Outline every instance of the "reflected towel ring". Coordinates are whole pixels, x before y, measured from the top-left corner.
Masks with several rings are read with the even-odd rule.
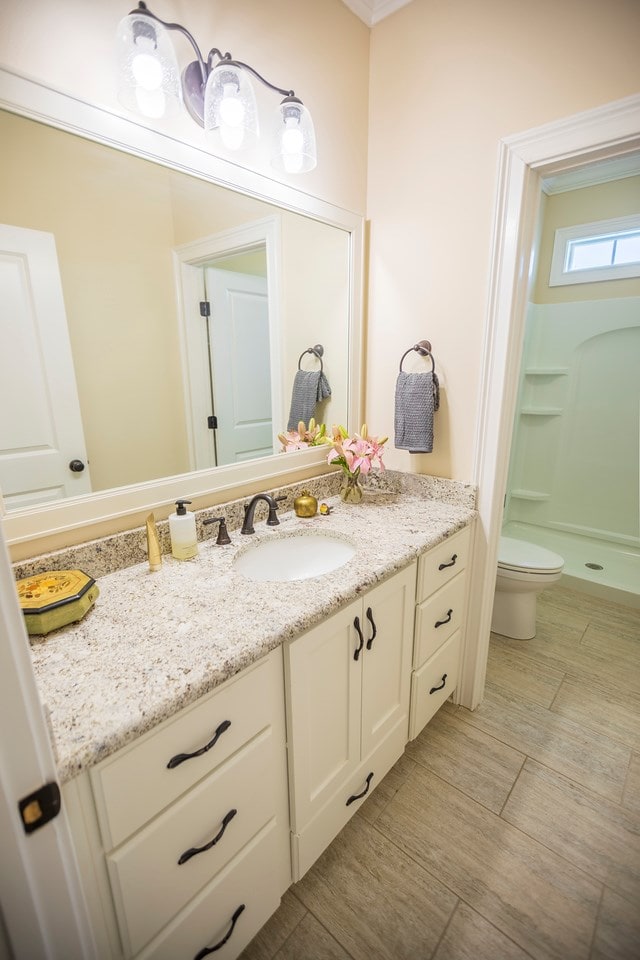
[[[432,372],[435,372],[435,362],[431,350],[431,343],[427,340],[421,340],[404,353],[401,358],[399,368],[400,372],[402,372],[402,365],[404,360],[408,354],[414,351],[425,357],[429,357],[432,364]]]
[[[323,373],[323,363],[322,358],[324,351],[324,347],[320,344],[316,344],[316,346],[310,347],[303,351],[299,358],[298,363],[298,370],[302,369],[300,365],[303,357],[308,353],[312,354],[318,358],[320,362],[320,372]]]

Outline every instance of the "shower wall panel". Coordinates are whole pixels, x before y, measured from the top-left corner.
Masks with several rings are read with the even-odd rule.
[[[506,520],[519,521],[630,545],[640,545],[640,298],[631,298],[551,304],[529,304],[519,400],[512,447]]]

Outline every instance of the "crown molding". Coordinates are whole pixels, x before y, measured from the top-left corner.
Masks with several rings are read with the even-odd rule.
[[[371,27],[413,0],[343,0],[344,4],[366,24]]]

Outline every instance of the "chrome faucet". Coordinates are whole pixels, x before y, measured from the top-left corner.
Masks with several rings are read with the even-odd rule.
[[[241,530],[241,534],[252,534],[255,532],[253,524],[255,511],[258,501],[263,500],[268,504],[269,508],[268,518],[266,524],[272,526],[279,525],[280,522],[276,512],[278,508],[278,502],[286,500],[285,496],[275,498],[269,494],[265,494],[261,493],[254,496],[244,510],[244,522]]]

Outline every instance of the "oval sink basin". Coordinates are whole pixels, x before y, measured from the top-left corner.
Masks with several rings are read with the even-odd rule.
[[[313,578],[332,571],[340,567],[355,555],[355,547],[348,541],[324,534],[302,534],[263,540],[238,554],[234,561],[234,568],[248,579],[255,581],[278,581],[283,582]]]

